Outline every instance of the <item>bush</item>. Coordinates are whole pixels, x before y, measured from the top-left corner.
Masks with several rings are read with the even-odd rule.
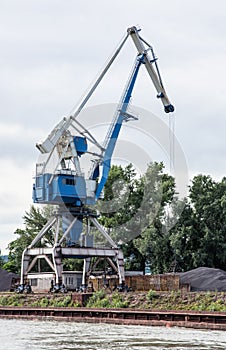
[[[88,301],[86,306],[89,307],[105,307],[107,306],[102,306],[107,304],[106,300],[106,292],[104,290],[100,290],[100,291],[95,292],[90,298]]]
[[[111,307],[114,308],[124,308],[128,307],[128,301],[125,301],[123,297],[123,294],[120,294],[116,292],[112,294]]]
[[[49,301],[48,298],[45,297],[41,299],[39,303],[40,306],[43,307],[47,307],[49,305]]]
[[[66,307],[71,306],[71,296],[67,296],[65,297],[64,297],[59,300],[58,301],[56,306],[61,307]]]
[[[108,295],[104,290],[100,290],[93,294],[93,296],[88,300],[87,307],[106,308],[124,308],[128,307],[129,302],[124,300],[124,295],[120,293],[116,292],[114,292],[111,296],[110,294]]]
[[[4,296],[0,297],[0,305],[3,306],[9,306],[8,301],[8,297],[7,296]]]
[[[17,295],[18,294],[14,295],[6,296],[1,296],[0,299],[0,306],[23,306],[24,302],[24,297],[21,295]]]
[[[157,292],[151,289],[147,292],[146,297],[146,298],[150,301],[158,297],[157,293],[155,293]]]

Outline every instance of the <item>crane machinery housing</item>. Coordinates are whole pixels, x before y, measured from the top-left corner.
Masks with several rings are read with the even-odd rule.
[[[46,224],[37,235],[29,246],[24,251],[22,256],[21,285],[24,286],[28,275],[38,260],[43,257],[54,273],[55,277],[55,284],[58,288],[62,282],[62,262],[64,258],[84,258],[82,285],[87,285],[87,278],[92,272],[92,258],[99,259],[106,259],[112,268],[118,276],[120,286],[124,286],[124,259],[122,251],[107,232],[100,224],[97,219],[97,213],[91,208],[100,197],[106,183],[110,169],[112,156],[123,122],[138,118],[128,113],[128,108],[137,76],[141,66],[145,67],[152,81],[157,92],[157,96],[162,102],[166,113],[173,112],[175,107],[170,103],[165,91],[152,47],[140,36],[139,31],[136,27],[129,27],[126,35],[93,85],[77,109],[73,114],[63,118],[54,128],[44,141],[36,144],[40,154],[39,161],[37,162],[33,189],[33,203],[53,205],[56,210]],[[131,37],[137,51],[135,63],[127,84],[106,136],[102,145],[92,134],[77,118],[123,47],[128,37]],[[108,242],[110,247],[99,248],[94,245],[92,235],[90,231],[91,226],[96,228],[105,238]],[[38,243],[51,228],[54,236],[54,246],[40,247]],[[84,175],[79,161],[87,154],[91,155],[91,165],[88,177]],[[92,153],[89,149],[89,144],[96,147],[97,151]]]

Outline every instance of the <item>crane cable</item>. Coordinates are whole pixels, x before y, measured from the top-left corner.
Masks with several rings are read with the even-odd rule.
[[[174,113],[170,113],[172,114],[169,114],[168,119],[169,127],[168,125],[169,133],[169,157],[170,167],[170,171],[171,175],[174,171],[175,165],[175,117]]]

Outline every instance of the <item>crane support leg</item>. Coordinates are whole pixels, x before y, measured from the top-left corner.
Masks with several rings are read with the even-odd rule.
[[[30,257],[27,253],[27,249],[26,248],[23,252],[22,256],[21,273],[20,284],[22,285],[24,284],[25,276],[27,275],[27,271],[29,266],[30,261]]]
[[[86,258],[84,259],[83,268],[82,284],[83,287],[86,286],[87,282],[86,279],[87,281],[87,274],[89,271],[90,270],[91,258],[89,257],[90,258]]]
[[[60,285],[62,282],[62,274],[63,268],[62,259],[61,248],[59,247],[54,247],[53,250],[53,260],[55,275],[55,281],[56,285]]]
[[[123,285],[125,281],[124,266],[124,259],[123,252],[120,250],[118,250],[118,254],[116,260],[118,270],[119,280],[119,284],[122,285]]]

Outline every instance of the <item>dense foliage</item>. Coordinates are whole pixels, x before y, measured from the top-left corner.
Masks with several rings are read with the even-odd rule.
[[[143,177],[138,178],[131,164],[124,168],[120,166],[112,166],[104,192],[104,197],[97,205],[97,209],[100,214],[99,220],[116,242],[121,245],[124,252],[126,269],[135,270],[144,270],[148,268],[154,273],[160,273],[172,271],[185,271],[202,266],[226,269],[226,177],[218,182],[213,180],[210,176],[200,175],[194,177],[189,188],[188,198],[179,199],[176,192],[175,179],[164,172],[164,167],[162,163],[151,163]],[[5,265],[0,260],[0,265],[9,271],[19,272],[22,252],[31,242],[35,236],[44,225],[51,214],[51,210],[48,206],[42,209],[32,206],[29,212],[24,215],[24,229],[17,229],[15,233],[17,238],[9,244],[9,260]],[[43,247],[52,243],[53,238],[51,230],[40,243]],[[69,260],[65,263],[68,269],[73,269],[74,265],[79,266],[79,262]],[[103,237],[96,232],[96,242],[104,244]]]

